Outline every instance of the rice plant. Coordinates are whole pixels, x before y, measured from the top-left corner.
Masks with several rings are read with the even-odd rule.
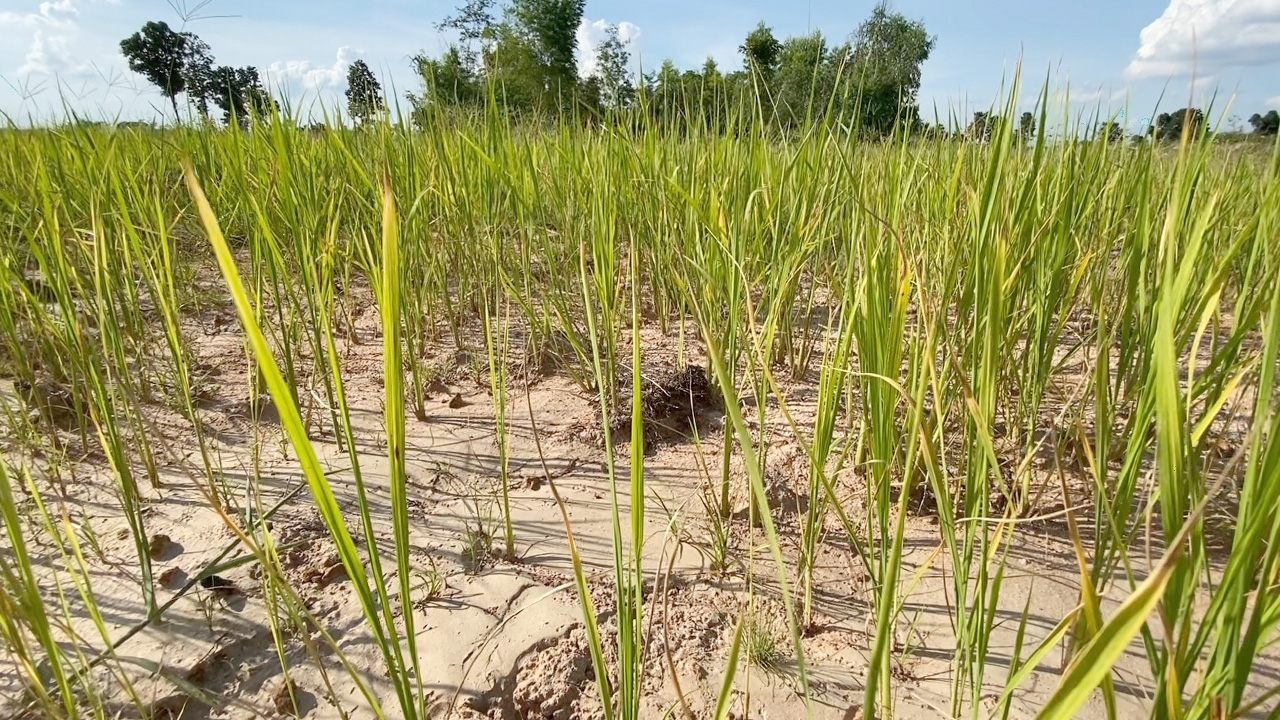
[[[832,627],[860,659],[843,700],[866,718],[911,717],[921,681],[908,671],[924,645],[945,646],[934,709],[952,717],[1114,717],[1139,711],[1155,719],[1277,717],[1280,638],[1280,292],[1280,147],[1232,147],[1188,135],[1179,143],[1090,140],[1064,109],[1056,137],[1044,130],[1058,111],[1049,86],[1028,99],[1014,81],[1000,115],[1034,104],[1041,132],[1026,138],[1002,121],[983,142],[921,136],[905,125],[877,140],[828,119],[779,135],[750,120],[767,107],[750,103],[677,133],[643,118],[597,125],[506,115],[496,103],[420,130],[398,119],[312,132],[287,113],[255,118],[245,129],[67,127],[0,130],[0,357],[6,438],[0,470],[0,640],[13,717],[157,716],[156,686],[209,705],[229,698],[135,649],[200,587],[230,593],[229,573],[252,566],[250,601],[267,613],[262,642],[285,708],[301,708],[294,674],[316,671],[316,688],[359,704],[351,716],[420,718],[462,711],[463,680],[431,676],[451,623],[439,620],[507,576],[573,595],[574,626],[521,648],[480,699],[513,695],[530,648],[575,647],[572,700],[607,718],[644,718],[661,708],[722,718],[749,708],[761,667],[784,681],[789,713],[827,717]],[[313,508],[352,620],[338,628],[289,565],[284,515]],[[180,582],[151,546],[178,499],[216,519],[223,540]],[[702,372],[724,405],[709,416],[692,407],[676,433],[650,414],[666,367]],[[495,448],[498,483],[450,491],[423,468],[464,466],[482,437]],[[654,519],[673,506],[703,565],[659,567]],[[696,619],[700,697],[669,653],[678,636],[654,624],[684,613]],[[430,413],[445,382],[476,382],[489,392],[476,412]],[[496,635],[515,627],[527,597],[482,604]],[[549,453],[570,454],[593,469],[555,476]],[[492,523],[457,516],[454,502],[494,508]]]

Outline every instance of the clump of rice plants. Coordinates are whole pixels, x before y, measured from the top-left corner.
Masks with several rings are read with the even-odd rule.
[[[729,128],[539,124],[490,108],[420,130],[393,119],[311,133],[283,114],[259,118],[238,132],[184,126],[143,133],[101,126],[0,131],[0,517],[0,686],[17,688],[0,706],[15,717],[64,718],[154,713],[154,696],[271,708],[271,696],[145,645],[170,627],[195,627],[208,657],[257,668],[296,710],[312,694],[359,716],[433,718],[464,706],[465,679],[426,677],[425,669],[555,655],[545,666],[490,667],[488,697],[519,688],[526,708],[627,719],[705,707],[721,717],[756,685],[750,669],[786,673],[785,712],[819,715],[831,689],[868,717],[910,716],[913,683],[932,682],[936,710],[956,716],[1039,716],[1273,717],[1280,700],[1269,681],[1280,664],[1280,387],[1280,148],[1223,149],[1211,138],[1123,144],[1087,140],[1064,115],[1061,137],[1024,137],[1003,121],[980,143],[899,132],[875,140],[828,121],[782,138],[749,121],[761,107],[740,107]],[[302,540],[282,532],[283,517],[303,508],[320,519]],[[775,478],[807,497],[789,510],[770,500]],[[901,669],[927,649],[938,658],[929,679]],[[461,645],[488,648],[507,632],[525,645],[444,657]],[[1035,101],[1041,129],[1057,110],[1046,86]],[[226,582],[237,602],[196,604]],[[676,528],[681,539],[670,556],[653,539]],[[1015,82],[1003,116],[1024,101]]]

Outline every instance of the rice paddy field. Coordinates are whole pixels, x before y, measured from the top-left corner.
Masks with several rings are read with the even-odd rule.
[[[11,718],[716,718],[1280,718],[1280,154],[1265,145],[1119,143],[1017,136],[1006,123],[989,143],[898,137],[872,143],[834,126],[780,139],[752,130],[667,132],[510,122],[495,112],[415,131],[393,124],[314,131],[274,117],[247,129],[69,127],[0,130],[0,512],[0,716]]]

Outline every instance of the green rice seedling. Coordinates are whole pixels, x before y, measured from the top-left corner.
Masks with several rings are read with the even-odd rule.
[[[223,486],[220,475],[214,472],[215,463],[210,453],[203,425],[198,415],[189,368],[190,349],[184,337],[179,316],[179,304],[173,242],[167,231],[159,198],[151,198],[155,214],[156,237],[151,243],[145,242],[139,229],[132,220],[129,202],[120,183],[116,182],[117,211],[145,285],[159,315],[169,357],[173,388],[179,399],[181,412],[190,421],[202,462],[206,482],[210,488],[216,488],[223,504],[228,506],[231,501],[229,489]]]
[[[826,490],[830,483],[827,466],[834,444],[837,418],[844,398],[844,390],[848,380],[847,368],[852,350],[853,330],[853,315],[857,310],[853,293],[846,293],[834,340],[828,339],[820,372],[817,406],[810,449],[808,494],[809,503],[801,528],[801,551],[798,568],[803,588],[803,623],[807,627],[812,623],[814,584],[814,572],[817,560],[818,545],[825,523],[829,500]]]
[[[382,321],[386,426],[391,492],[392,517],[399,597],[412,677],[417,692],[414,714],[418,714],[424,706],[424,693],[412,611],[408,500],[405,449],[405,394],[403,388],[403,370],[401,334],[401,297],[400,235],[399,220],[389,178],[384,176],[382,196],[382,275],[378,294]]]
[[[704,553],[709,562],[709,569],[715,573],[727,573],[733,565],[732,538],[729,520],[722,514],[718,498],[713,487],[701,439],[698,435],[695,427],[693,442],[698,461],[700,484],[698,496],[705,515],[709,539]]]
[[[496,307],[491,308],[487,300],[483,314],[488,362],[488,376],[491,392],[494,399],[495,433],[498,452],[498,470],[501,493],[504,548],[505,557],[512,558],[515,554],[515,537],[511,514],[507,426],[507,360],[509,348],[509,316],[501,319],[494,318],[501,311]]]
[[[777,580],[796,658],[798,678],[801,694],[807,705],[809,701],[808,682],[798,617],[793,604],[785,562],[767,497],[764,482],[764,471],[744,418],[734,379],[728,372],[724,352],[717,344],[718,333],[710,329],[716,322],[691,292],[690,303],[698,320],[717,383],[724,397],[725,406],[738,446],[742,452],[745,469],[748,476],[752,505],[763,527],[766,542],[775,566]],[[707,268],[691,260],[690,265],[707,274]],[[696,287],[690,282],[686,287]]]
[[[77,718],[80,704],[73,687],[74,667],[58,645],[52,621],[48,614],[26,545],[25,532],[17,512],[17,506],[5,462],[0,461],[0,510],[13,555],[11,559],[0,554],[0,574],[4,575],[0,588],[0,599],[4,612],[0,614],[0,632],[4,638],[6,648],[13,653],[24,676],[23,683],[48,718]]]
[[[565,529],[565,536],[574,576],[574,581],[582,614],[597,690],[602,701],[603,714],[606,720],[612,720],[616,716],[611,699],[613,695],[613,684],[608,673],[601,636],[599,618],[591,594],[581,555],[578,551],[567,508],[547,467],[536,419],[533,410],[531,394],[526,392],[526,407],[535,444],[545,479],[556,503]]]
[[[417,574],[422,582],[421,594],[425,601],[435,600],[443,594],[447,587],[447,580],[435,561],[431,558],[429,567]]]
[[[1061,657],[1070,672],[1056,701],[1066,709],[1099,689],[1102,711],[1120,715],[1114,648],[1127,645],[1124,669],[1153,689],[1146,713],[1156,718],[1266,715],[1277,701],[1258,669],[1273,653],[1280,609],[1276,596],[1275,408],[1278,167],[1275,147],[1225,148],[1216,139],[1116,144],[1087,138],[1088,119],[1056,111],[1048,83],[1037,93],[1035,142],[999,121],[983,139],[925,138],[904,128],[884,139],[829,121],[821,108],[857,100],[857,80],[844,78],[832,94],[789,109],[767,92],[730,97],[723,87],[645,90],[638,105],[651,111],[677,99],[683,119],[652,115],[587,127],[509,114],[496,102],[466,115],[433,106],[422,128],[386,123],[309,133],[282,118],[258,118],[242,132],[179,126],[150,131],[80,126],[0,130],[0,372],[32,406],[6,415],[8,468],[22,467],[32,499],[15,498],[26,548],[48,535],[54,566],[34,569],[49,629],[78,714],[98,717],[100,698],[135,672],[119,645],[142,631],[71,638],[66,616],[93,619],[95,540],[69,529],[53,492],[76,497],[89,470],[103,470],[117,497],[98,517],[118,513],[140,558],[150,528],[148,482],[176,470],[197,476],[261,563],[277,652],[303,628],[320,629],[273,566],[280,550],[259,522],[267,488],[257,476],[229,489],[199,392],[200,327],[219,326],[224,286],[249,333],[251,392],[270,397],[335,542],[396,700],[383,715],[423,716],[423,689],[405,606],[434,592],[430,571],[409,561],[405,410],[425,418],[425,394],[447,344],[495,395],[500,460],[511,451],[509,352],[521,347],[542,372],[562,372],[593,396],[605,428],[638,408],[621,400],[647,368],[653,332],[677,338],[677,366],[705,361],[727,401],[724,434],[696,427],[693,446],[704,503],[687,522],[716,571],[745,577],[748,609],[768,585],[782,603],[777,648],[804,665],[804,627],[829,609],[815,558],[847,556],[870,608],[863,713],[890,718],[904,686],[895,660],[913,651],[924,618],[911,607],[922,587],[944,587],[938,626],[952,629],[951,715],[1008,714],[1049,659]],[[662,579],[662,568],[643,568],[646,482],[642,418],[626,453],[605,433],[615,605],[600,613],[619,626],[618,652],[608,652],[567,506],[560,503],[599,693],[609,716],[635,717],[646,705],[648,587]],[[20,604],[30,591],[6,533],[4,651],[42,684],[27,703],[35,716],[70,717],[46,649]],[[1063,622],[1040,628],[1034,618],[1046,585],[1014,601],[1008,562],[1056,521],[1075,602]],[[781,428],[807,460],[808,507],[790,528],[774,523],[765,481]],[[381,340],[385,433],[361,434],[349,366],[372,336]],[[352,469],[350,519],[306,444],[331,430]],[[393,499],[383,509],[367,486],[361,454],[386,442]],[[182,153],[210,179],[208,212],[175,182]],[[995,662],[1002,623],[1015,641],[1008,673]],[[733,658],[714,713],[735,709]],[[221,241],[192,241],[218,208]],[[744,495],[758,528],[743,530],[731,516]],[[744,611],[729,655],[749,653]],[[485,526],[490,546],[515,542],[496,522]],[[212,257],[230,284],[205,278]],[[379,317],[359,317],[371,289]],[[1010,96],[994,112],[1010,117],[1020,101]],[[57,402],[37,402],[42,381]],[[153,601],[152,623],[169,604]]]
[[[216,255],[265,381],[280,411],[282,423],[296,452],[321,515],[337,547],[341,562],[356,589],[362,609],[372,629],[396,691],[401,710],[406,718],[417,718],[421,715],[420,682],[415,689],[413,678],[418,672],[406,664],[400,642],[400,631],[393,620],[385,581],[379,572],[373,577],[381,603],[375,601],[362,561],[305,430],[292,393],[276,364],[265,337],[259,330],[253,307],[241,282],[238,270],[211,208],[201,190],[189,163],[186,169],[187,182]],[[398,338],[398,239],[394,206],[387,187],[384,197],[384,253],[389,253],[378,293],[383,301],[384,333],[389,330]],[[393,492],[403,492],[403,394],[388,389],[389,432],[399,436],[389,442]],[[395,530],[398,540],[407,533],[407,508],[402,502],[398,509]],[[400,362],[384,361],[394,371],[387,373],[386,383],[399,388]],[[396,546],[398,570],[407,570],[407,540]],[[402,580],[402,603],[409,604],[407,588],[410,578],[406,571]],[[384,352],[390,351],[399,359],[399,345],[384,339]],[[407,634],[412,636],[410,612],[403,614]],[[370,543],[371,565],[378,566],[372,559],[378,552],[376,543]],[[416,669],[419,660],[414,653],[410,661]],[[400,482],[400,491],[395,490],[397,476]],[[369,513],[367,507],[362,507],[362,515]],[[375,710],[382,716],[380,708],[374,703]]]
[[[1136,635],[1143,629],[1167,587],[1194,527],[1190,521],[1171,542],[1169,550],[1150,576],[1122,603],[1113,616],[1078,654],[1064,673],[1057,689],[1036,718],[1043,720],[1072,717],[1089,698],[1098,684],[1108,677],[1112,666]],[[1201,502],[1194,515],[1201,515],[1207,503]]]

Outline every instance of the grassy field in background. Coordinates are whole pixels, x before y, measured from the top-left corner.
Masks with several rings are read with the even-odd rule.
[[[723,413],[679,440],[707,461],[688,489],[699,498],[681,528],[709,559],[708,573],[744,580],[740,613],[726,627],[719,695],[694,707],[664,695],[671,716],[730,717],[743,701],[734,674],[785,655],[796,713],[815,712],[805,650],[822,596],[821,547],[841,547],[860,581],[867,634],[857,691],[863,718],[895,716],[912,634],[908,597],[925,572],[903,563],[926,515],[953,639],[944,712],[959,717],[1011,717],[1022,687],[1043,664],[1060,668],[1038,701],[1040,718],[1068,718],[1092,702],[1102,717],[1120,715],[1112,666],[1127,651],[1146,658],[1140,706],[1154,718],[1280,717],[1280,682],[1254,672],[1280,643],[1280,152],[1263,145],[1117,143],[1018,138],[1006,124],[985,144],[900,137],[871,143],[829,126],[782,140],[747,131],[669,133],[513,124],[493,115],[416,132],[391,125],[309,131],[276,119],[248,130],[67,128],[0,131],[0,365],[7,407],[0,479],[0,633],[5,661],[4,706],[20,718],[162,716],[138,684],[147,677],[204,703],[217,693],[134,653],[94,591],[95,539],[73,502],[82,476],[108,481],[106,508],[123,522],[135,599],[149,626],[184,595],[218,591],[211,577],[253,564],[279,664],[297,648],[340,660],[369,717],[443,717],[419,657],[434,635],[403,608],[438,595],[448,579],[414,552],[414,515],[405,427],[432,420],[441,354],[462,356],[491,400],[495,461],[492,537],[460,537],[466,551],[519,563],[508,436],[536,414],[526,390],[544,376],[567,378],[595,410],[609,532],[585,538],[545,462],[529,471],[549,483],[572,561],[572,588],[592,669],[588,688],[605,719],[649,717],[647,676],[664,674],[669,659],[653,649],[665,618],[664,571],[647,539],[648,333],[677,337],[676,371],[689,362],[723,399]],[[281,561],[291,546],[273,533],[263,474],[227,474],[208,429],[199,326],[221,310],[245,368],[246,402],[269,406],[302,485],[282,502],[315,506],[371,639],[377,674],[357,665],[300,597]],[[160,589],[153,511],[165,502],[164,477],[184,473],[227,526],[227,550],[176,593]],[[1027,632],[1034,596],[1019,619],[1000,610],[1010,552],[1049,519],[1063,527],[1072,610],[1038,637]],[[381,389],[376,447],[388,494],[365,489],[362,452],[347,452],[352,494],[335,494],[325,449],[368,446],[347,385],[372,376]],[[768,458],[780,435],[800,449],[803,508],[779,514]],[[350,362],[358,316],[376,305],[378,367]],[[758,583],[778,605],[777,640],[761,639],[754,602]],[[576,548],[593,540],[609,548],[605,572],[586,566]],[[1001,666],[989,663],[998,629],[1016,637]],[[158,428],[161,411],[184,420]]]

